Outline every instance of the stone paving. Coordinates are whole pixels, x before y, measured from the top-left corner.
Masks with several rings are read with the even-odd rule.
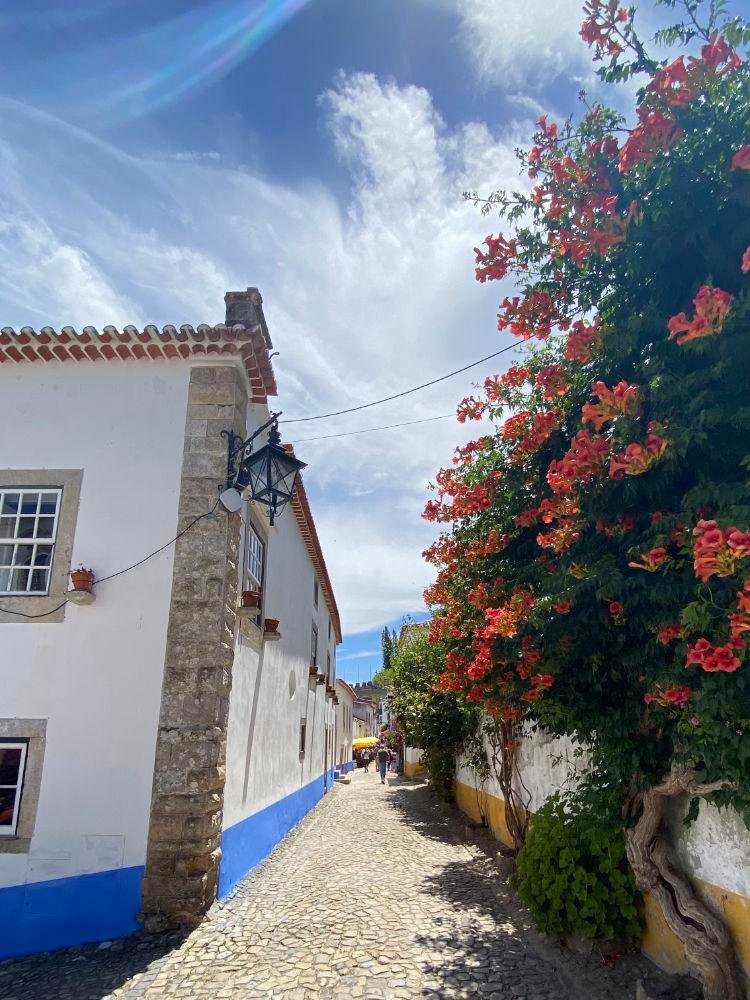
[[[525,926],[526,918],[491,858],[460,842],[457,819],[433,801],[425,785],[390,776],[384,788],[376,775],[359,771],[348,786],[337,786],[284,843],[191,933],[158,938],[138,937],[106,946],[91,946],[0,964],[0,996],[5,1000],[124,1000],[168,998],[220,1000],[278,998],[289,1000],[410,1000],[423,997],[484,998],[491,1000],[572,1000],[576,998],[635,996],[634,981],[626,995],[618,982],[571,985],[571,975]]]

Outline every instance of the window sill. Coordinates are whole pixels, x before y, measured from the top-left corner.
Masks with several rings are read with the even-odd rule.
[[[31,841],[31,839],[22,837],[12,836],[2,836],[0,839],[0,853],[16,854],[29,853]]]

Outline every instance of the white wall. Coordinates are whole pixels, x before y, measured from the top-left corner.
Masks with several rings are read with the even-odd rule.
[[[270,528],[264,514],[254,505],[256,518],[267,537],[264,615],[280,619],[281,640],[260,644],[246,637],[238,627],[228,725],[226,779],[223,826],[224,831],[248,816],[298,790],[323,774],[326,761],[329,770],[335,762],[334,731],[335,716],[332,699],[326,697],[325,686],[315,684],[309,676],[312,621],[318,624],[318,672],[325,673],[326,652],[330,651],[334,671],[335,632],[328,641],[329,614],[321,588],[316,610],[313,601],[314,569],[291,507],[285,509]],[[299,756],[299,733],[301,717],[307,718],[307,743],[304,758]],[[264,421],[263,411],[256,407],[252,417],[251,430]],[[325,757],[326,727],[330,725],[328,753]]]
[[[335,710],[336,720],[336,765],[344,765],[352,761],[353,717],[353,706],[355,698],[349,687],[344,685],[341,681],[337,681],[335,685],[339,703]]]
[[[36,826],[29,854],[0,854],[0,885],[10,885],[144,863],[173,559],[172,547],[138,569],[96,588],[96,601],[91,607],[66,606],[65,622],[57,624],[0,623],[0,717],[48,718],[47,741]],[[23,469],[84,469],[73,552],[73,565],[85,564],[101,578],[131,563],[173,537],[176,527],[189,371],[188,364],[147,361],[119,363],[41,363],[0,366],[0,392],[3,408],[0,430],[0,467]]]
[[[750,833],[739,815],[732,810],[721,810],[701,801],[698,819],[687,828],[681,824],[684,813],[675,813],[672,818],[679,855],[689,875],[750,898]],[[525,788],[530,793],[529,809],[536,812],[548,796],[564,787],[574,787],[577,776],[587,767],[588,756],[577,752],[577,746],[568,738],[553,738],[541,731],[526,734],[519,749],[519,767]],[[473,788],[474,784],[472,769],[459,765],[456,771],[456,779]],[[503,798],[492,774],[483,787],[487,793]],[[522,800],[526,801],[525,790],[518,785]]]

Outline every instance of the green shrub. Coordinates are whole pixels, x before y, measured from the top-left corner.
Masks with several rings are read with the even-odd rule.
[[[603,820],[573,796],[556,795],[549,798],[535,815],[524,847],[518,855],[516,881],[520,896],[530,911],[538,928],[553,935],[577,934],[589,939],[633,939],[639,936],[640,928],[636,904],[639,897],[626,857],[624,832],[621,828]]]

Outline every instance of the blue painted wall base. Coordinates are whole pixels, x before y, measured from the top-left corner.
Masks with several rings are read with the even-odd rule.
[[[139,928],[136,917],[140,910],[140,891],[144,867],[133,867],[27,884],[0,889],[0,959],[128,936]]]
[[[219,875],[218,899],[224,899],[245,875],[260,863],[321,799],[325,792],[324,774],[289,795],[242,820],[223,831],[221,840],[222,856]],[[328,774],[328,789],[333,785],[334,768]]]

